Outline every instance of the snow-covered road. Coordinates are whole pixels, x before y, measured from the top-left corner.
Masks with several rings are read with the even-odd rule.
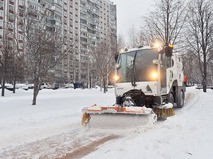
[[[106,95],[97,90],[74,90],[70,89],[53,91],[54,90],[42,90],[38,96],[38,106],[31,106],[32,92],[19,90],[15,95],[7,91],[7,97],[0,97],[0,158],[4,159],[7,158],[57,158],[61,157],[66,158],[82,157],[86,159],[101,158],[111,159],[124,158],[128,159],[131,158],[162,158],[166,159],[175,158],[210,158],[213,154],[211,148],[213,145],[213,138],[211,134],[213,127],[210,120],[213,119],[213,90],[208,90],[208,93],[203,93],[202,90],[195,90],[195,88],[188,88],[187,91],[185,107],[181,109],[175,109],[176,115],[164,121],[159,122],[155,125],[140,129],[135,129],[125,133],[117,131],[107,131],[86,129],[82,127],[80,123],[81,117],[81,109],[86,106],[96,103],[108,105],[114,103],[115,100],[113,90],[110,90]]]
[[[187,159],[211,159],[213,154],[212,148],[213,144],[213,135],[212,137],[213,126],[212,122],[213,116],[213,90],[208,90],[208,93],[203,93],[202,90],[196,90],[193,88],[188,88],[187,90],[186,103],[185,107],[181,109],[176,109],[176,115],[162,122],[158,122],[154,127],[146,131],[137,133],[133,133],[121,139],[114,141],[108,143],[100,147],[97,151],[93,152],[83,158],[87,159],[100,158],[104,159],[111,158],[115,159],[118,158],[127,159],[131,158],[136,159],[136,158],[151,159]]]

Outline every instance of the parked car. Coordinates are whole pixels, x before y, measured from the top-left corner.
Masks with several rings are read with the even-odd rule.
[[[28,84],[27,87],[28,85],[28,89],[34,89],[34,84]]]
[[[42,89],[47,89],[49,85],[48,83],[42,83],[40,87]]]
[[[114,88],[114,86],[112,85],[108,85],[109,90],[110,89]]]
[[[83,83],[77,82],[72,85],[74,85],[74,89],[79,88],[83,88],[84,90],[85,87]]]
[[[74,88],[74,85],[69,83],[67,84],[65,84],[64,87],[67,88]]]
[[[52,87],[53,90],[59,89],[59,83],[54,83]]]
[[[19,83],[17,84],[16,85],[16,89],[21,89],[28,90],[29,89],[27,84],[20,83],[22,84]]]
[[[6,89],[10,91],[13,91],[13,85],[11,84],[7,84],[6,82],[5,87]]]

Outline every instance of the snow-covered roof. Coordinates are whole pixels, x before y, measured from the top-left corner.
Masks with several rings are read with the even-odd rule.
[[[154,49],[154,47],[146,46],[141,46],[143,47],[133,48],[127,49],[129,48],[127,48],[119,52],[120,53],[127,53],[132,51],[143,50],[150,49]]]

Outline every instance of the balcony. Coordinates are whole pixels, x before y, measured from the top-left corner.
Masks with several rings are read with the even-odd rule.
[[[81,7],[80,12],[84,14],[87,14],[87,9],[85,7]]]
[[[19,4],[18,8],[20,11],[24,11],[25,10],[25,6],[20,4]]]
[[[87,32],[87,29],[83,27],[80,28],[81,32]]]
[[[99,11],[95,9],[93,9],[92,12],[94,14],[98,16],[99,16]]]
[[[9,22],[13,23],[14,21],[14,19],[13,18],[9,18]]]
[[[81,36],[82,38],[87,39],[87,35],[83,35],[86,33],[82,34],[81,32],[80,38]]]
[[[9,0],[9,4],[14,5],[14,0]]]
[[[87,46],[82,45],[80,49],[80,50],[85,51],[87,51]]]
[[[9,8],[9,13],[14,14],[14,11],[10,9]]]
[[[96,32],[96,27],[92,26],[88,26],[87,30],[92,33],[95,34]]]

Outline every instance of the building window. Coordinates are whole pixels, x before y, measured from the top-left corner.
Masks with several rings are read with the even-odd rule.
[[[24,0],[19,0],[19,5],[24,5]]]
[[[0,38],[4,37],[3,36],[3,29],[0,29]]]
[[[14,21],[14,15],[13,14],[9,14],[9,21]]]
[[[0,9],[3,10],[3,5],[4,7],[3,3],[5,2],[0,1]]]
[[[4,20],[0,19],[0,27],[3,27],[3,21]]]
[[[0,16],[3,17],[3,12],[4,11],[0,10]]]
[[[9,11],[13,11],[14,10],[14,6],[10,5],[9,6]]]

